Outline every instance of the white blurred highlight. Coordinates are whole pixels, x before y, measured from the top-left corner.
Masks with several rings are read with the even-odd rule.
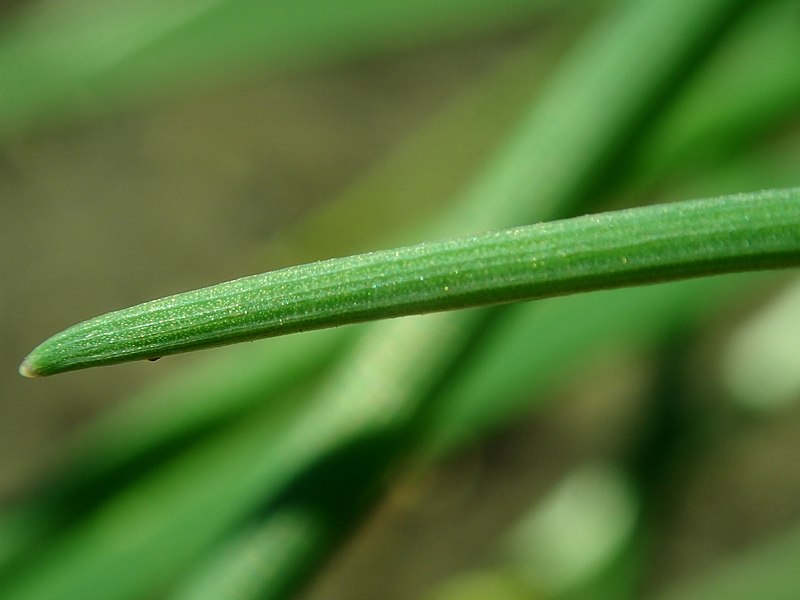
[[[548,496],[527,515],[512,532],[510,543],[514,561],[520,564],[537,585],[554,594],[563,593],[579,585],[598,573],[618,556],[633,533],[638,515],[638,504],[633,487],[623,472],[611,465],[598,464],[579,467],[557,485]]]
[[[750,409],[761,411],[773,411],[788,407],[800,400],[800,279],[788,287],[763,309],[738,329],[733,335],[724,353],[722,365],[722,376],[723,384],[737,403]]]

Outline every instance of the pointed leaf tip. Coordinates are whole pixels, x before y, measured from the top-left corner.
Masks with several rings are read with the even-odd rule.
[[[35,378],[40,377],[40,373],[34,368],[27,357],[22,361],[19,367],[19,374],[27,378]]]

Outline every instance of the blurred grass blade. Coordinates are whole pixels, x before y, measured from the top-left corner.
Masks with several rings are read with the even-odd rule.
[[[638,6],[624,1],[608,19],[602,21],[585,35],[529,112],[524,116],[510,139],[466,190],[460,211],[451,215],[446,232],[462,233],[480,229],[506,227],[571,213],[596,188],[607,182],[607,170],[619,160],[625,148],[641,136],[643,127],[675,93],[683,80],[696,65],[696,58],[703,55],[749,3],[745,0],[716,0],[702,3],[648,3]]]
[[[547,397],[548,391],[572,379],[574,372],[598,354],[598,349],[614,340],[614,344],[647,347],[679,326],[695,323],[719,310],[727,300],[742,294],[755,283],[753,278],[740,275],[735,277],[707,278],[662,285],[598,292],[511,306],[497,316],[477,347],[465,360],[458,373],[445,383],[426,415],[427,422],[419,448],[421,460],[432,464],[507,423],[516,416],[537,409]]]
[[[797,266],[800,259],[800,188],[618,211],[324,261],[253,276],[157,300],[95,318],[61,332],[38,346],[24,361],[19,371],[26,376],[47,375],[75,369],[166,355],[294,332],[371,320],[514,301],[727,272]]]
[[[545,65],[552,61],[567,32],[559,31],[545,39],[538,35],[530,46],[511,58],[474,93],[457,99],[449,109],[400,146],[399,150],[345,194],[295,226],[275,244],[269,244],[263,255],[264,262],[278,255],[289,255],[295,262],[299,251],[304,261],[365,251],[387,242],[387,233],[439,215],[447,209],[447,197],[458,191],[468,173],[473,172],[487,156],[487,149],[498,145],[548,72]],[[654,123],[632,154],[625,157],[633,162],[621,183],[626,197],[646,198],[669,175],[673,191],[675,173],[687,172],[694,181],[709,182],[709,170],[742,150],[742,146],[793,120],[800,105],[800,71],[788,57],[800,54],[800,25],[791,17],[796,5],[794,0],[775,0],[755,6],[724,40]],[[672,193],[671,197],[700,197],[760,188],[792,187],[798,178],[785,176],[774,184],[767,171],[763,182],[749,172],[726,192],[710,192]],[[376,226],[355,236],[347,224],[367,210]],[[397,243],[420,240],[405,234]],[[747,164],[763,159],[748,155]],[[737,170],[749,169],[744,163]]]
[[[223,431],[198,442],[187,451],[160,463],[130,486],[113,495],[88,514],[75,519],[56,537],[14,566],[14,571],[5,573],[0,585],[0,596],[4,598],[140,598],[152,593],[153,582],[167,582],[196,557],[197,548],[208,548],[222,538],[233,522],[253,509],[254,497],[258,498],[264,490],[287,485],[298,464],[307,465],[310,457],[318,454],[317,441],[295,435],[292,422],[302,421],[305,410],[303,402],[292,402],[300,392],[296,391],[279,404],[269,404],[239,420]]]
[[[500,416],[496,418],[492,409],[505,394],[513,394],[521,403],[519,390],[523,388],[527,397],[539,398],[558,383],[548,371],[555,368],[555,377],[574,372],[612,340],[616,344],[636,343],[637,347],[648,347],[673,329],[687,327],[719,308],[720,304],[753,281],[737,277],[725,280],[705,279],[659,286],[624,289],[544,301],[545,310],[532,310],[539,305],[515,305],[516,318],[503,326],[488,344],[486,354],[496,357],[487,368],[483,366],[486,357],[481,355],[477,366],[470,362],[467,373],[455,372],[456,385],[447,387],[437,396],[436,405],[442,396],[444,409],[426,413],[425,420],[430,423],[422,440],[424,450],[434,449],[435,458],[440,459],[445,452],[452,453],[514,411],[501,405]],[[329,536],[343,520],[339,509],[307,511],[304,498],[272,507],[262,523],[248,527],[202,563],[179,590],[193,600],[237,600],[285,597],[284,581],[274,590],[271,572],[280,564],[280,577],[298,583],[310,567],[308,563],[321,560],[319,543],[334,546],[338,538]],[[275,521],[281,522],[284,518],[299,519],[304,523],[293,530],[293,538],[279,549],[265,540]],[[337,488],[343,505],[361,496],[375,481],[369,478],[360,484]],[[331,490],[330,482],[319,481],[320,490],[306,494],[306,498],[315,498]],[[462,398],[462,393],[470,390],[470,385],[481,381],[481,376],[489,378],[489,385],[479,385],[475,391]],[[549,352],[530,352],[531,338]],[[496,370],[505,360],[513,366],[506,372]],[[219,575],[211,586],[207,575],[207,569]],[[252,569],[252,562],[257,556],[264,568]],[[501,381],[509,372],[513,374],[510,383]],[[552,348],[556,354],[551,362],[547,358]],[[459,407],[459,399],[466,400],[466,407]],[[588,331],[588,335],[580,336],[572,332]],[[490,384],[503,382],[494,390]],[[253,589],[258,581],[262,581],[262,587]],[[523,350],[521,338],[528,342]],[[337,504],[326,502],[328,508]]]
[[[312,562],[321,549],[328,545],[333,524],[312,507],[299,505],[276,509],[263,521],[246,527],[234,537],[221,543],[218,553],[209,560],[201,562],[187,578],[188,583],[170,594],[169,598],[176,600],[216,600],[237,598],[241,600],[248,598],[263,600],[278,600],[288,597],[287,592],[292,589],[304,565]],[[251,569],[252,562],[241,560],[244,555],[263,564],[271,565],[269,569]]]
[[[774,0],[760,4],[732,33],[731,37],[688,84],[686,90],[654,125],[640,151],[631,156],[632,168],[637,187],[651,182],[664,172],[692,171],[698,174],[714,162],[729,158],[740,146],[758,134],[775,128],[783,121],[795,118],[800,107],[800,71],[791,57],[800,56],[800,21],[797,17],[797,3],[792,0]]]
[[[276,412],[281,411],[288,393],[300,381],[308,381],[330,364],[337,352],[345,352],[358,332],[356,328],[337,328],[276,339],[261,347],[243,346],[232,347],[220,356],[210,356],[181,377],[175,377],[136,394],[101,419],[73,445],[65,460],[42,489],[26,503],[3,514],[0,520],[0,575],[15,561],[36,550],[36,544],[77,522],[109,500],[122,488],[134,487],[161,463],[229,427],[234,427],[238,420],[257,411],[257,407],[268,401]],[[292,397],[293,402],[302,405],[302,399]],[[220,369],[231,375],[220,377]]]
[[[478,32],[495,30],[534,20],[546,7],[557,4],[551,0],[413,0],[374,3],[367,0],[297,0],[290,2],[253,2],[246,0],[207,0],[190,2],[151,0],[136,3],[83,1],[66,4],[53,0],[19,8],[15,16],[0,29],[0,78],[4,83],[0,104],[0,138],[52,123],[135,104],[146,98],[245,76],[266,67],[273,71],[345,61],[443,39],[455,39]],[[591,4],[581,3],[581,11]]]
[[[337,448],[307,468],[302,475],[284,490],[279,499],[231,534],[193,567],[171,592],[169,597],[181,600],[209,600],[238,599],[278,600],[292,596],[303,577],[307,580],[332,547],[336,546],[374,503],[382,488],[375,473],[392,474],[385,464],[387,453],[392,453],[397,439],[385,433],[379,436],[362,439],[353,444]],[[253,568],[253,564],[268,565],[268,568]]]

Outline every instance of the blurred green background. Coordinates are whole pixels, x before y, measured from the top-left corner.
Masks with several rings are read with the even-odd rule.
[[[422,404],[374,420],[344,408],[329,417],[310,400],[342,378],[368,390],[377,367],[350,358],[372,329],[362,326],[30,381],[16,375],[17,364],[36,343],[73,322],[152,298],[294,263],[420,240],[458,220],[455,208],[485,164],[502,164],[507,141],[524,138],[529,111],[545,96],[558,108],[539,124],[554,143],[509,169],[547,184],[563,163],[574,176],[560,214],[800,184],[800,12],[796,1],[712,2],[670,70],[623,74],[654,81],[623,128],[614,126],[612,100],[638,93],[614,72],[594,73],[585,43],[619,39],[619,57],[647,54],[646,45],[626,47],[614,27],[634,29],[645,2],[516,0],[332,2],[18,0],[0,10],[0,173],[2,372],[0,408],[0,597],[9,598],[457,598],[795,598],[800,547],[800,475],[794,459],[800,449],[800,295],[796,273],[762,274],[552,300],[485,316],[447,359],[399,342],[385,363],[433,364],[423,391],[407,392]],[[592,168],[563,161],[562,139],[605,149]],[[557,93],[597,110],[577,119]],[[681,48],[682,30],[664,25],[670,47]],[[558,87],[585,68],[586,88]],[[679,2],[675,22],[694,11]],[[263,461],[264,471],[233,467]]]

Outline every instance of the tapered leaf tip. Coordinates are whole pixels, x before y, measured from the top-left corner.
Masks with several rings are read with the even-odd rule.
[[[27,356],[22,362],[19,367],[19,372],[23,377],[30,378],[36,378],[42,376],[38,371],[32,364]]]

